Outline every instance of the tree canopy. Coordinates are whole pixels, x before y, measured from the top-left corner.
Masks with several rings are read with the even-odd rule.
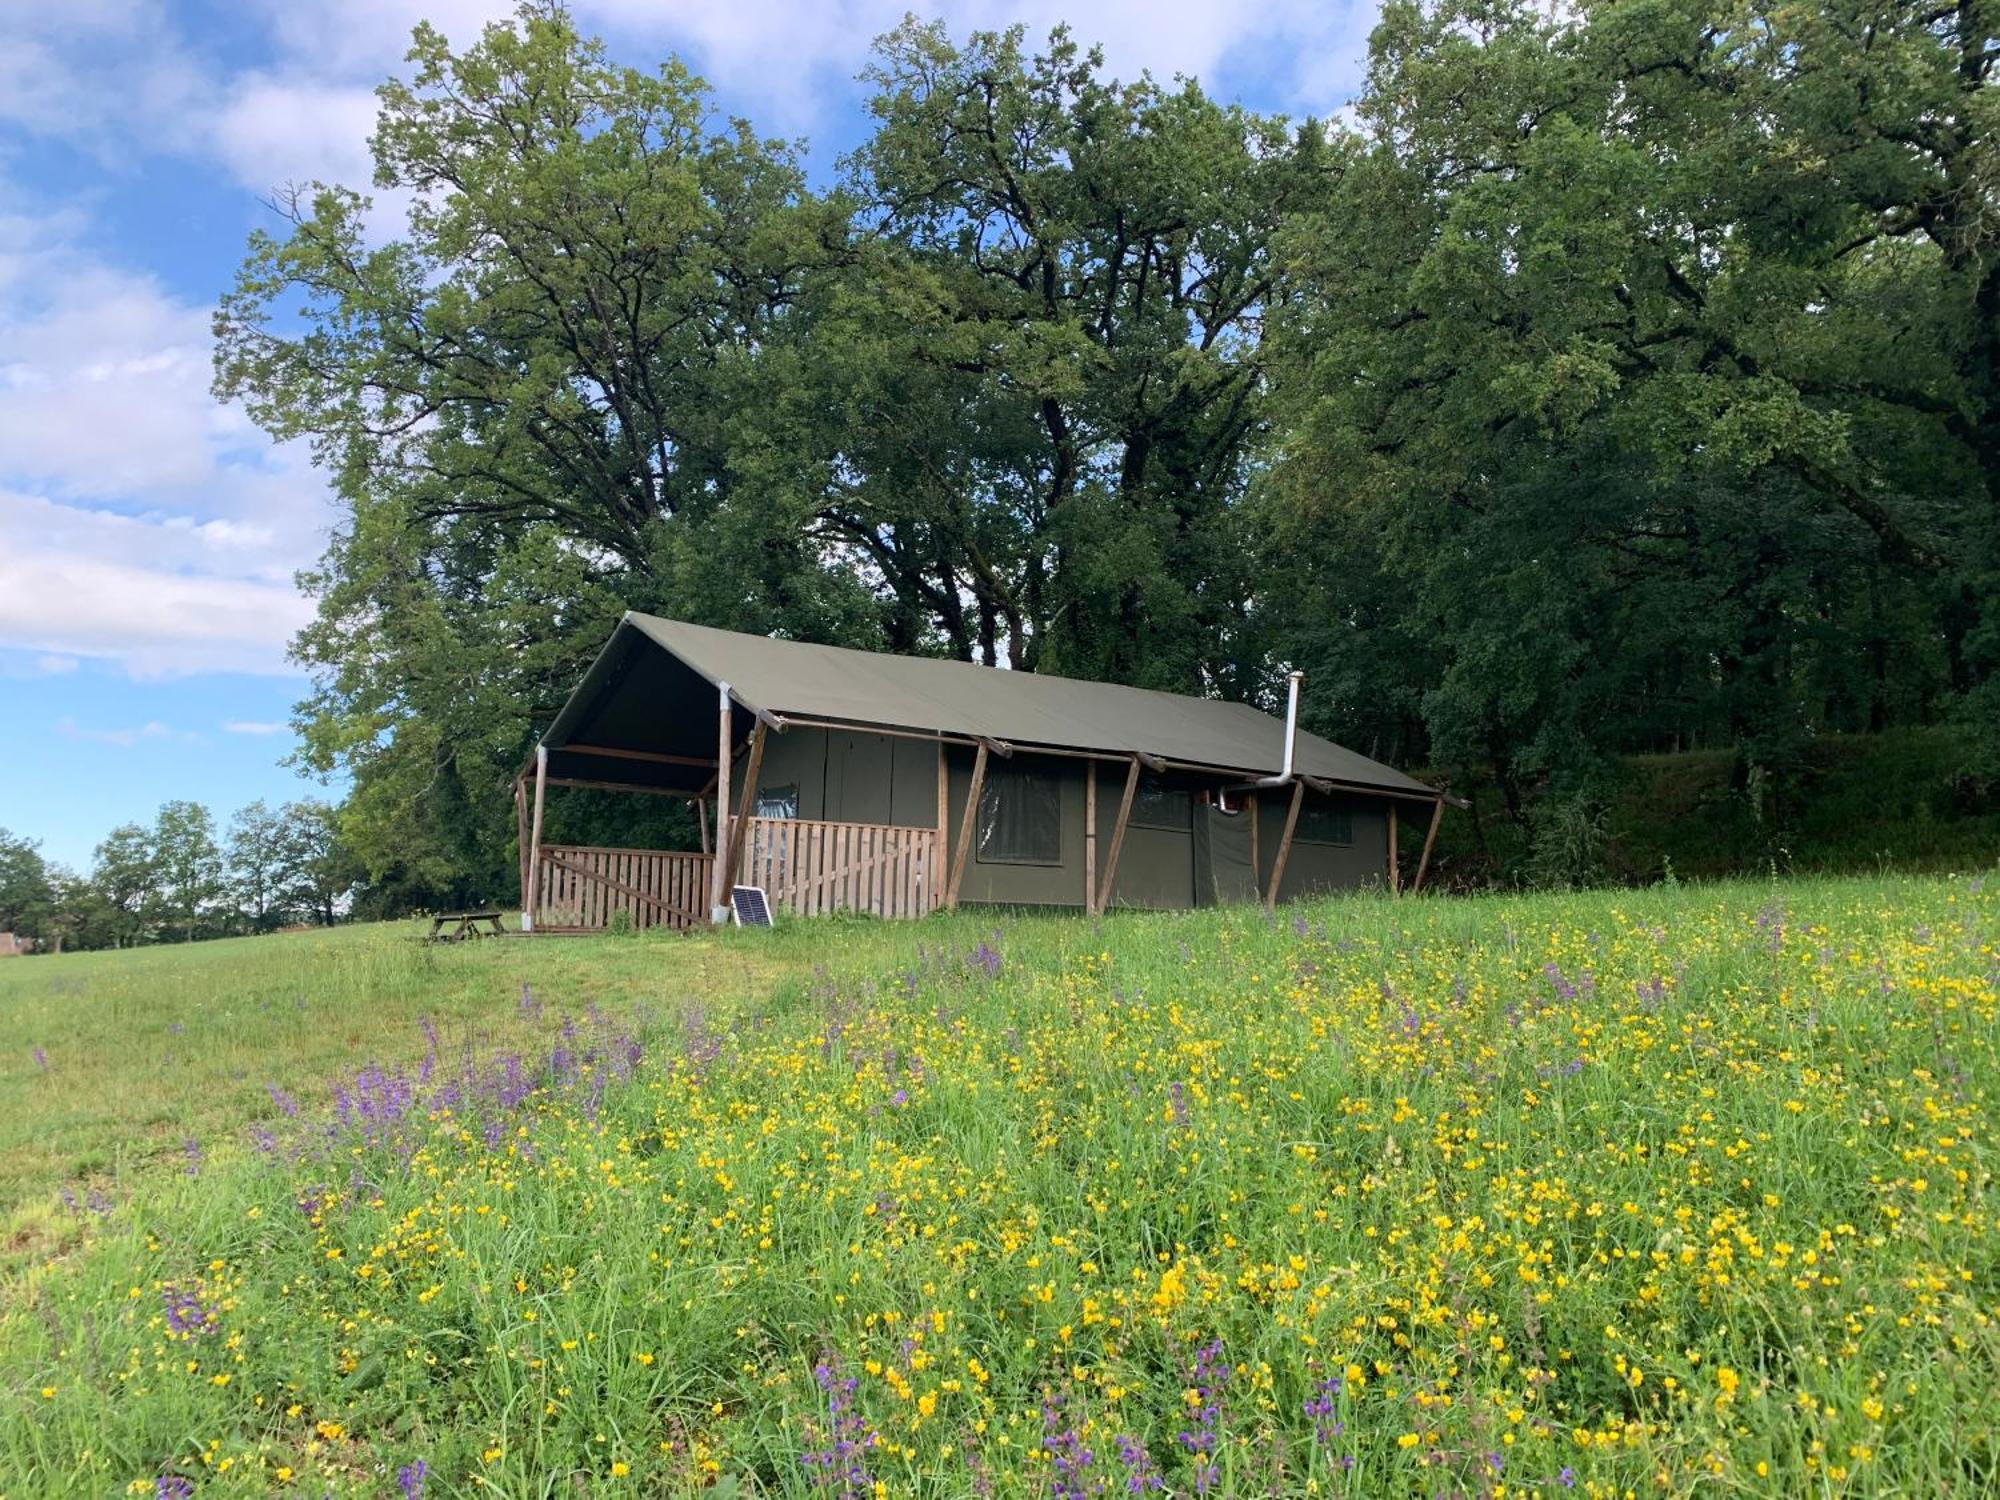
[[[309,440],[343,507],[332,546],[307,581],[321,608],[296,648],[316,687],[299,711],[310,765],[354,774],[342,831],[378,889],[443,900],[502,891],[513,868],[507,783],[620,611],[631,607],[732,627],[1258,700],[1291,665],[1306,669],[1308,722],[1366,752],[1500,787],[1511,814],[1570,849],[1621,754],[1698,745],[1735,749],[1743,794],[1781,808],[1801,747],[1828,730],[2000,720],[2000,180],[1993,149],[1997,7],[1774,6],[1759,0],[1596,1],[1564,12],[1516,3],[1396,0],[1381,13],[1365,88],[1341,123],[1268,119],[1210,97],[1197,82],[1120,81],[1065,31],[951,34],[913,19],[880,40],[870,72],[872,131],[820,190],[797,149],[715,116],[706,88],[677,62],[633,68],[538,4],[458,50],[420,26],[405,77],[381,88],[374,189],[407,210],[390,234],[351,185],[296,189],[217,313],[217,387],[277,437]],[[1990,736],[1970,736],[1966,776],[1995,774]]]

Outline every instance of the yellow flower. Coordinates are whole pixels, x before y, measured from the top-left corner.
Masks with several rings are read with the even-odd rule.
[[[610,1467],[610,1472],[613,1477],[624,1477],[630,1474],[630,1465],[623,1461],[614,1461]]]
[[[655,1356],[649,1352],[639,1352],[634,1355],[636,1362],[643,1366],[651,1366],[655,1361]]]

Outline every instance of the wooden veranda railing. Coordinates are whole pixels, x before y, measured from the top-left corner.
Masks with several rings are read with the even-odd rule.
[[[841,911],[865,912],[885,917],[921,916],[941,904],[944,873],[936,828],[788,819],[750,818],[735,884],[762,886],[774,906],[801,916]]]
[[[586,846],[542,845],[540,852],[539,896],[535,908],[535,929],[546,932],[595,932],[608,928],[617,912],[627,912],[635,928],[663,926],[681,930],[707,924],[713,856],[694,853]]]

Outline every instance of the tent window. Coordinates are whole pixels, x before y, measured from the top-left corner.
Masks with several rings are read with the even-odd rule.
[[[1129,821],[1132,826],[1186,832],[1192,827],[1192,796],[1189,791],[1168,786],[1158,776],[1143,774],[1137,787]]]
[[[1061,821],[1058,788],[1054,777],[1041,772],[1004,767],[989,767],[981,789],[976,850],[979,862],[1045,865],[1061,864]]]
[[[795,819],[799,816],[799,787],[794,784],[758,788],[754,815],[760,818]]]
[[[1353,844],[1353,823],[1352,810],[1348,807],[1324,805],[1301,807],[1295,834],[1297,841],[1344,846]]]

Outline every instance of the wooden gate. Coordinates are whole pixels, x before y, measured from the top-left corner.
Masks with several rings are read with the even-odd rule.
[[[859,911],[886,917],[922,916],[940,904],[944,877],[938,832],[934,828],[754,817],[748,821],[738,884],[762,886],[773,905],[802,916],[839,911]]]
[[[707,925],[713,857],[695,853],[584,846],[543,845],[540,851],[539,897],[535,907],[534,928],[544,932],[593,932],[606,930],[617,912],[627,912],[634,928],[661,926],[682,930]]]

